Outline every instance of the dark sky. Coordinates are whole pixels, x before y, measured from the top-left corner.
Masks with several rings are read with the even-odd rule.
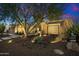
[[[63,18],[71,17],[75,23],[79,23],[79,3],[65,3],[63,7],[65,8],[63,11],[64,15],[63,13]],[[32,19],[32,18],[31,17],[31,19]]]
[[[67,17],[72,17],[75,22],[79,22],[79,4],[77,3],[73,4],[75,3],[70,4],[72,3],[68,4],[68,2],[66,6],[65,5],[65,10],[62,12],[64,12],[64,16]]]
[[[64,18],[69,17],[71,17],[73,20],[74,21],[79,23],[79,3],[67,3],[64,5],[65,9],[63,10],[63,14],[64,13],[62,17]],[[34,19],[32,18],[34,17],[31,18],[29,19]],[[30,20],[30,21],[31,21],[32,20]]]

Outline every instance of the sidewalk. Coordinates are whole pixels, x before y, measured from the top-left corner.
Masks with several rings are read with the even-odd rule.
[[[0,40],[1,43],[2,41],[11,39],[21,37],[20,35],[10,34],[7,35],[11,35],[6,37],[1,37]],[[5,32],[4,34],[6,34]]]

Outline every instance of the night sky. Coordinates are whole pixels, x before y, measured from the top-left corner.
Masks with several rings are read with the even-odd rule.
[[[70,17],[72,18],[75,23],[79,23],[79,3],[65,3],[64,7],[65,9],[64,8],[62,18],[65,18],[63,19]],[[32,17],[28,20],[30,20],[31,23],[33,18],[34,17]],[[7,21],[7,23],[8,23],[8,22]]]
[[[71,17],[75,22],[79,22],[79,4],[77,3],[73,4],[75,3],[71,4],[66,4],[65,9],[63,12],[64,12],[64,16],[63,14],[64,18],[69,17]]]

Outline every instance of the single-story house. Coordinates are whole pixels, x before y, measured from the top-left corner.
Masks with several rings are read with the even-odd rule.
[[[39,33],[39,30],[42,35],[47,35],[48,34],[48,35],[51,35],[52,34],[52,35],[57,35],[57,37],[55,38],[55,41],[53,41],[51,43],[55,43],[58,42],[62,40],[62,38],[64,38],[64,35],[67,30],[73,26],[73,21],[71,19],[65,19],[65,20],[53,20],[53,21],[44,22],[44,21],[40,23],[40,25],[38,27],[35,27],[36,23],[34,25],[31,26],[31,28],[29,29],[30,35],[32,33],[34,36],[36,33],[35,32],[38,32]],[[23,33],[23,28],[24,26],[18,24],[18,25],[13,26],[13,28],[11,28],[14,33],[20,32],[20,33]],[[14,28],[14,29],[13,29]]]
[[[39,27],[38,27],[42,33],[43,34],[56,34],[57,35],[65,33],[67,29],[68,29],[73,26],[73,21],[70,19],[67,19],[63,20],[55,20],[47,22],[41,22]],[[21,32],[19,33],[23,33],[23,26],[21,25],[17,25],[14,27],[15,26],[11,27],[11,28],[14,33]],[[36,28],[33,28],[32,31],[30,31],[32,27],[34,27],[35,23],[34,26],[33,24],[29,30],[31,33],[35,31],[36,31]],[[13,30],[13,28],[14,28],[14,29]],[[37,31],[37,32],[38,32],[39,31]],[[33,34],[34,34],[35,33],[33,33]]]
[[[48,35],[57,36],[55,38],[51,38],[51,42],[49,43],[55,43],[61,41],[66,37],[65,34],[67,30],[73,26],[73,21],[70,19],[67,19],[63,20],[55,20],[47,22],[43,22],[39,25],[41,25],[41,31],[43,35]]]
[[[24,26],[19,24],[12,24],[14,25],[10,25],[9,32],[12,33],[16,33],[23,34]]]
[[[23,31],[23,26],[22,25],[19,25],[15,26],[15,31],[14,29],[15,33],[22,33]]]
[[[41,25],[41,30],[43,34],[62,34],[66,32],[66,30],[73,26],[73,21],[70,19],[66,19],[64,20],[57,20],[46,22],[42,22]]]

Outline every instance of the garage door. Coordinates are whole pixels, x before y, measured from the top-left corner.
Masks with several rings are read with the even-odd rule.
[[[49,25],[48,28],[48,33],[51,34],[59,34],[59,25]]]

